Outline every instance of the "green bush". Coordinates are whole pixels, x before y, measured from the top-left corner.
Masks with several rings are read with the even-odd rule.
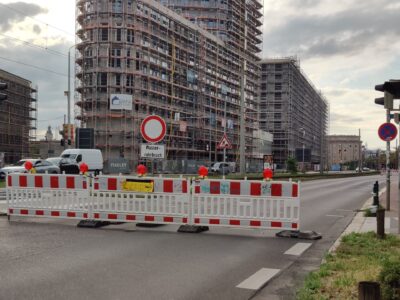
[[[381,284],[382,290],[382,295],[384,300],[400,300],[400,260],[399,258],[393,259],[385,261],[385,262],[379,276],[379,280]]]
[[[291,157],[290,156],[287,160],[287,171],[291,173],[292,174],[296,174],[298,172],[297,165],[297,160],[295,158]]]

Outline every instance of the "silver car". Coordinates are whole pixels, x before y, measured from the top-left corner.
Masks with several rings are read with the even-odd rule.
[[[16,165],[5,167],[1,169],[0,170],[0,179],[4,180],[7,175],[7,174],[14,173],[27,173],[28,171],[26,170],[24,165],[26,161],[30,161],[35,169],[36,173],[40,173],[59,174],[60,170],[58,166],[56,166],[49,162],[44,160],[36,159],[23,159],[19,161],[15,164]]]

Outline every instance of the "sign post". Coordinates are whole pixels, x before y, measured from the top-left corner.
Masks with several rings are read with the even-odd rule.
[[[227,136],[225,132],[223,136],[217,145],[217,149],[223,149],[223,161],[225,164],[226,160],[226,149],[232,149],[232,145]],[[225,167],[223,167],[223,176],[225,176]],[[226,125],[225,123],[225,127],[226,129]]]
[[[152,164],[152,172],[154,175],[154,159],[165,159],[165,145],[155,144],[163,140],[166,134],[166,124],[163,118],[156,115],[152,115],[146,117],[142,122],[140,127],[140,131],[142,136],[149,144],[141,144],[141,158],[150,159]]]

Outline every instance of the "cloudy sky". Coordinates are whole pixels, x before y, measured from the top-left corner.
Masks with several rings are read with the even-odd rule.
[[[377,127],[386,120],[384,108],[374,104],[374,97],[381,97],[380,93],[374,91],[374,85],[389,79],[400,79],[400,1],[389,0],[264,0],[263,57],[297,56],[304,71],[317,88],[321,90],[330,103],[330,134],[357,134],[360,127],[363,141],[371,148],[384,148],[386,144],[377,137]],[[28,0],[19,2],[6,0],[0,0],[0,68],[30,80],[39,89],[39,127],[42,131],[49,125],[56,127],[60,125],[66,112],[66,98],[63,93],[67,88],[67,51],[74,43],[75,17],[75,0]]]

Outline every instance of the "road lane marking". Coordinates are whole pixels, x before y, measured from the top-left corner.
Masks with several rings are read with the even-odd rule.
[[[326,215],[326,217],[330,217],[343,218],[346,216],[342,215],[337,215],[331,214],[333,215]]]
[[[300,255],[312,245],[312,243],[298,243],[296,244],[285,252],[284,254],[291,255],[295,255],[299,256]]]
[[[280,269],[263,268],[258,271],[242,282],[239,285],[235,286],[238,288],[256,290],[260,288],[271,279],[278,273],[279,273]]]

